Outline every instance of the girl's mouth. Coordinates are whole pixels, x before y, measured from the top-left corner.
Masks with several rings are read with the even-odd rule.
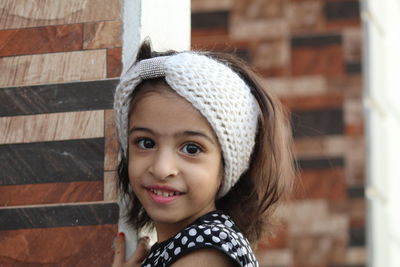
[[[156,186],[152,186],[147,188],[146,188],[148,193],[150,197],[155,203],[160,204],[166,204],[180,197],[180,196],[184,194],[172,188],[166,187]]]
[[[170,192],[154,189],[150,188],[149,190],[156,195],[165,197],[169,197],[176,196],[182,194],[179,192]]]

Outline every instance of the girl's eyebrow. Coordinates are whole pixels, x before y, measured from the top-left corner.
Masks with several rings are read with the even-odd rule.
[[[142,131],[147,132],[153,134],[155,134],[155,132],[148,128],[142,127],[132,127],[128,132],[128,136],[132,134],[132,132],[137,131]]]
[[[216,143],[213,138],[207,135],[207,134],[200,131],[194,131],[186,130],[188,131],[179,132],[174,134],[175,137],[184,136],[197,136],[202,137],[206,139],[212,143],[212,144],[216,145]],[[129,130],[128,135],[128,136],[132,134],[133,132],[138,131],[148,132],[149,133],[155,135],[156,133],[152,130],[148,128],[142,127],[133,127]]]
[[[200,131],[183,131],[185,132],[175,134],[175,136],[197,136],[202,137],[206,139],[212,143],[212,144],[216,145],[216,142],[212,139],[214,138],[209,137],[207,134]]]

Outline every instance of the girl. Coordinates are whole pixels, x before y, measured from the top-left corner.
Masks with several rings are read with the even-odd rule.
[[[172,52],[160,53],[152,51],[149,42],[145,42],[139,49],[137,60],[121,77],[120,83],[116,89],[114,106],[121,152],[118,176],[121,190],[130,200],[128,220],[135,229],[154,226],[157,234],[157,241],[148,252],[147,237],[141,239],[134,255],[126,263],[124,255],[124,234],[118,234],[114,266],[205,266],[259,266],[250,245],[256,242],[271,225],[271,215],[277,203],[290,187],[294,171],[289,127],[279,102],[257,82],[256,75],[241,61],[229,55],[207,52]]]

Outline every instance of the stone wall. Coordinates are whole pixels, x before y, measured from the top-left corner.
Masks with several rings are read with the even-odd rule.
[[[266,88],[275,92],[290,110],[294,130],[296,155],[301,170],[293,199],[278,211],[283,225],[272,240],[263,240],[258,247],[257,254],[262,266],[366,266],[365,230],[364,169],[364,145],[362,107],[361,99],[362,89],[361,69],[362,65],[360,8],[357,0],[206,0],[192,0],[192,47],[198,49],[210,49],[220,51],[233,51],[250,63],[263,78]]]
[[[45,1],[2,0],[0,4],[0,209],[0,266],[111,266],[113,254],[111,245],[117,230],[118,208],[112,179],[115,168],[115,143],[112,124],[112,93],[121,69],[121,0],[67,0]]]

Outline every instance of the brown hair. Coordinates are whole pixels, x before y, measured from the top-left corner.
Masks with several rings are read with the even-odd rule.
[[[249,86],[261,109],[261,115],[259,119],[255,146],[250,161],[248,170],[243,173],[234,187],[221,199],[216,200],[216,207],[230,216],[251,243],[259,240],[266,230],[270,233],[273,225],[272,215],[279,201],[283,199],[291,190],[295,171],[294,160],[292,152],[292,138],[287,113],[283,108],[278,99],[269,92],[263,89],[256,74],[252,71],[246,63],[234,56],[229,54],[212,52],[199,52],[228,66],[240,76]],[[129,197],[131,204],[128,213],[128,222],[138,229],[148,226],[152,226],[151,220],[138,199],[129,188],[128,160],[122,156],[118,168],[118,180],[122,193]],[[152,51],[149,42],[144,42],[140,47],[136,61],[159,56],[175,54],[176,52],[172,51],[161,53]],[[166,81],[162,78],[147,80],[139,85],[132,95],[133,102],[144,83]]]

